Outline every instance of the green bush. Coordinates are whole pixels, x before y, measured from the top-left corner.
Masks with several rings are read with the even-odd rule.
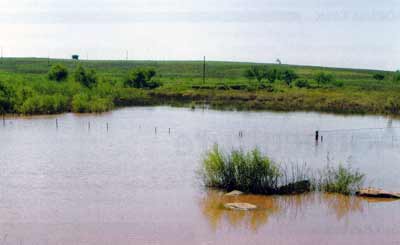
[[[301,88],[310,88],[310,85],[308,81],[306,80],[298,80],[295,82],[295,86]]]
[[[11,112],[12,110],[11,92],[9,88],[0,81],[0,113],[4,113]]]
[[[315,79],[315,80],[318,84],[319,87],[320,85],[321,84],[326,84],[330,83],[334,81],[334,76],[331,74],[327,74],[323,72],[320,72],[316,74]]]
[[[74,95],[72,101],[72,111],[80,113],[87,112],[89,111],[90,102],[89,104],[89,97],[87,94],[83,93],[79,93],[79,94]]]
[[[66,80],[68,76],[68,69],[64,66],[60,64],[56,64],[52,66],[48,74],[48,78],[51,80],[60,81]]]
[[[284,71],[280,73],[280,79],[284,81],[288,86],[290,86],[294,80],[298,78],[298,75],[292,70],[284,70]]]
[[[340,88],[344,86],[344,83],[341,81],[334,80],[332,83],[333,86],[336,87],[340,87]]]
[[[113,104],[111,100],[108,98],[102,98],[98,97],[94,96],[96,97],[92,97],[89,104],[89,111],[87,112],[94,112],[99,113],[107,111],[113,108]]]
[[[244,75],[247,79],[251,80],[255,79],[260,83],[266,76],[266,72],[265,68],[258,66],[253,66],[250,68],[245,70]]]
[[[124,81],[124,85],[127,87],[138,88],[146,88],[153,89],[158,87],[161,86],[161,82],[154,81],[152,80],[153,78],[156,74],[155,70],[150,68],[146,69],[141,68],[143,69],[135,69],[130,72],[127,76]]]
[[[96,73],[93,69],[86,70],[83,66],[80,65],[79,64],[74,72],[74,77],[75,81],[80,83],[86,87],[90,88],[90,87],[94,86],[97,82],[97,78]]]
[[[400,81],[400,72],[398,69],[393,75],[393,81],[396,82]]]
[[[19,108],[19,112],[23,114],[52,114],[59,113],[63,112],[67,110],[67,98],[61,95],[37,95],[27,98]]]
[[[273,83],[279,78],[280,74],[279,70],[275,68],[268,68],[265,74],[267,80],[271,83]]]
[[[385,76],[386,75],[379,73],[377,73],[373,75],[373,78],[376,80],[380,80],[378,81],[384,80]]]

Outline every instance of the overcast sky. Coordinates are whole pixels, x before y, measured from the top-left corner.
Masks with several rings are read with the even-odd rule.
[[[66,0],[0,0],[0,44],[3,48],[5,56],[24,56],[69,58],[72,53],[79,53],[83,58],[96,59],[124,59],[128,50],[130,59],[185,60],[199,60],[204,55],[213,60],[273,62],[279,57],[284,63],[344,67],[372,68],[392,70],[400,68],[400,0],[308,0],[304,1],[292,0],[163,0],[82,0],[78,1]]]

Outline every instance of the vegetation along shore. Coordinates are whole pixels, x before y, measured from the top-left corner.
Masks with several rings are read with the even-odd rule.
[[[400,71],[387,71],[299,66],[288,65],[227,62],[207,62],[206,66],[205,79],[203,79],[203,63],[199,61],[82,61],[28,58],[3,58],[0,63],[0,114],[50,114],[66,112],[104,112],[120,106],[145,105],[185,105],[194,107],[204,105],[222,109],[294,111],[298,110],[343,113],[374,114],[400,114]]]

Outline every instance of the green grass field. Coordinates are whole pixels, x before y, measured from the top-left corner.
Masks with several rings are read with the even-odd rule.
[[[202,61],[82,61],[30,58],[3,58],[0,63],[0,110],[4,113],[31,114],[41,114],[58,113],[70,111],[77,112],[100,112],[109,110],[117,106],[170,104],[175,105],[209,105],[213,107],[227,109],[282,110],[287,111],[298,110],[346,113],[400,114],[400,77],[399,72],[371,70],[316,67],[307,66],[266,64],[210,61],[206,65],[206,80],[204,84],[202,77],[203,65]],[[282,81],[278,80],[271,84],[266,80],[262,81],[263,87],[255,80],[250,80],[244,76],[245,71],[254,66],[274,68],[281,70],[289,69],[294,71],[298,76],[298,80],[307,80],[309,85],[306,89],[297,87],[295,81],[289,86]],[[129,88],[123,85],[124,80],[133,68],[153,68],[156,72],[154,79],[162,83],[162,86],[154,89],[145,89]],[[74,81],[73,73],[78,64],[96,71],[97,83],[89,88]],[[50,69],[53,64],[61,64],[67,67],[70,75],[66,81],[58,82],[49,80],[48,75]],[[315,79],[316,74],[322,72],[334,76],[334,81],[319,86]],[[377,74],[384,75],[384,80],[379,80],[373,77]]]

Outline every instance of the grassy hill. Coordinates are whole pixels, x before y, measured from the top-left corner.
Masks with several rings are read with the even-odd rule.
[[[244,109],[299,110],[311,110],[344,113],[364,113],[397,114],[400,110],[400,77],[398,72],[372,70],[333,68],[306,66],[210,61],[206,63],[206,83],[202,80],[203,61],[81,61],[35,58],[3,58],[0,63],[0,109],[8,113],[41,114],[69,111],[84,112],[108,110],[115,106],[153,104],[208,104],[214,107]],[[298,76],[298,80],[306,80],[308,86],[299,88],[294,81],[290,86],[279,80],[271,84],[266,80],[262,81],[262,86],[255,80],[248,79],[244,75],[247,70],[255,66],[281,70],[293,70]],[[144,67],[156,70],[156,80],[164,85],[153,90],[129,88],[123,85],[123,81],[131,70]],[[75,82],[72,74],[78,65],[96,71],[97,84],[91,88],[87,88]],[[53,64],[61,64],[67,67],[70,75],[67,81],[60,82],[50,81],[47,75]],[[322,72],[331,75],[334,81],[321,85],[316,82],[316,75]],[[383,80],[375,79],[377,74],[384,76]],[[76,105],[80,100],[83,105]],[[56,104],[51,107],[47,104]]]

